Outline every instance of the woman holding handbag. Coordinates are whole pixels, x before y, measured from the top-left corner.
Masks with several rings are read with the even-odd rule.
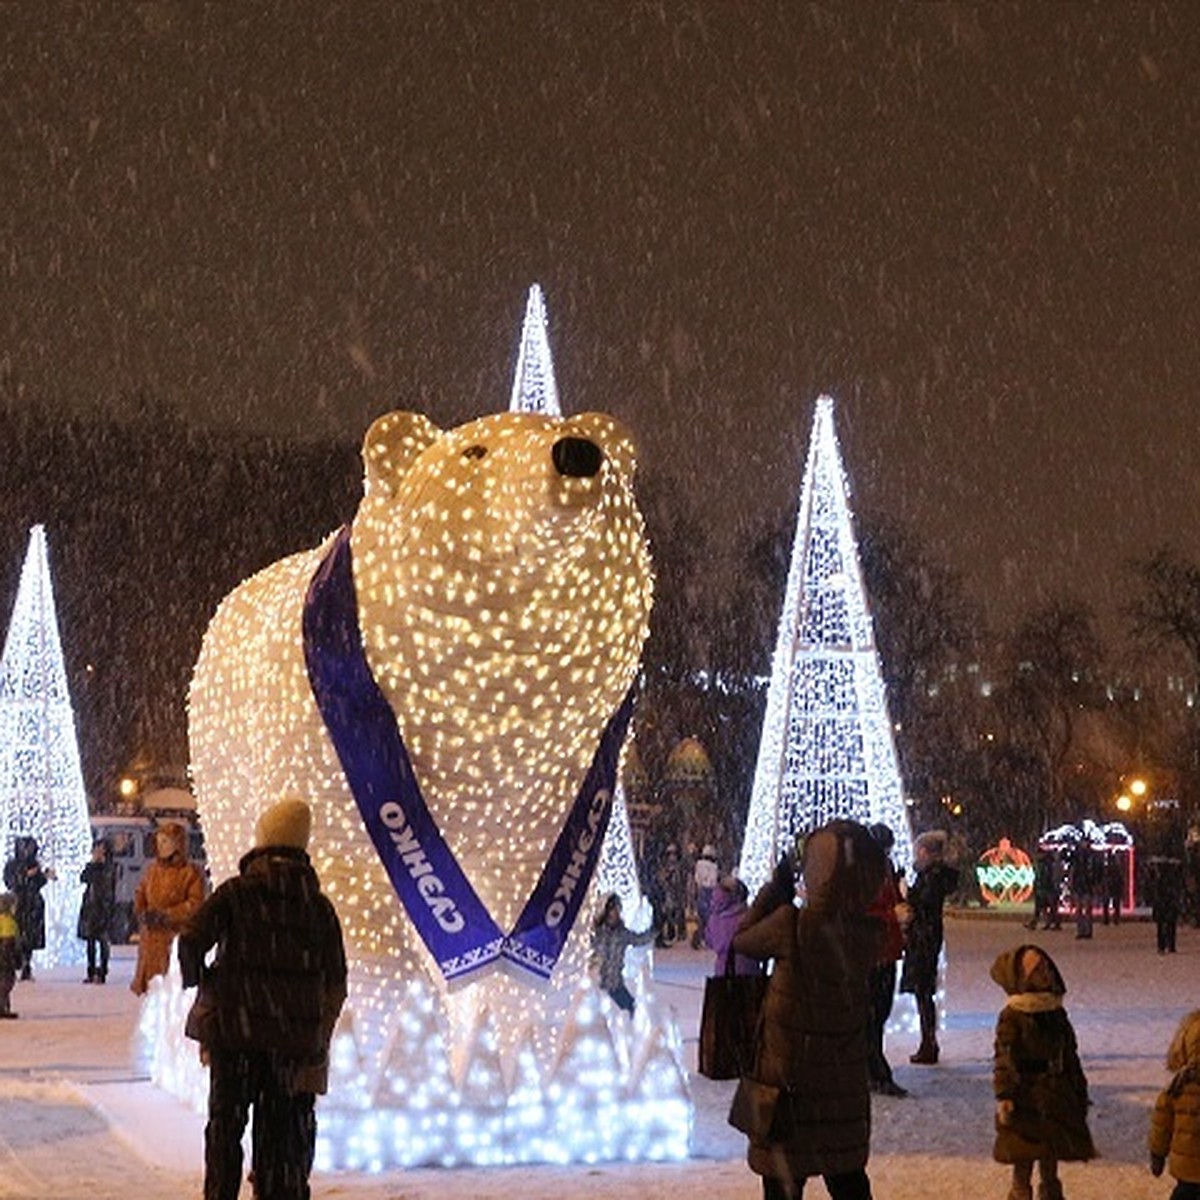
[[[740,1083],[731,1120],[749,1130],[748,1166],[762,1178],[764,1200],[799,1200],[807,1177],[821,1175],[833,1200],[870,1200],[871,1190],[866,1170],[870,1135],[870,1101],[867,1062],[868,977],[881,952],[883,924],[865,912],[885,880],[886,856],[864,825],[837,819],[812,834],[805,842],[802,865],[804,904],[795,907],[795,880],[790,860],[784,859],[756,898],[732,944],[735,953],[775,961],[763,1008],[753,1077]]]

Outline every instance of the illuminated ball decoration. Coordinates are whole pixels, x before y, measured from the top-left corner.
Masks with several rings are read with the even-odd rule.
[[[364,438],[366,485],[350,534],[359,626],[368,666],[392,711],[433,817],[471,884],[501,928],[510,929],[543,869],[604,729],[634,681],[648,624],[653,582],[643,523],[633,492],[634,450],[627,433],[607,415],[495,414],[445,432],[420,415],[398,412],[377,419]],[[691,1116],[674,1018],[645,995],[632,1023],[596,989],[586,970],[596,887],[544,988],[496,971],[451,991],[400,903],[371,843],[312,695],[301,639],[305,592],[329,544],[269,566],[226,597],[206,634],[189,695],[193,775],[214,879],[233,874],[260,812],[286,791],[310,798],[315,810],[310,855],[342,922],[351,964],[350,997],[333,1049],[330,1093],[322,1102],[317,1166],[366,1170],[420,1163],[488,1163],[686,1156]],[[580,454],[583,466],[563,467],[562,443]],[[565,1111],[578,1121],[564,1134]]]
[[[1008,838],[1001,838],[996,846],[988,849],[981,855],[975,870],[982,899],[989,905],[1017,905],[1029,900],[1034,891],[1034,867],[1028,854],[1023,850],[1012,845]]]

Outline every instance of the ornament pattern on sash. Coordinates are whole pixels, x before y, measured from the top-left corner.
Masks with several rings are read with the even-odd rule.
[[[619,753],[633,708],[632,688],[607,725],[594,758],[540,876],[510,935],[504,934],[481,901],[444,838],[424,798],[390,705],[373,677],[362,645],[353,577],[349,526],[344,526],[309,585],[303,613],[304,654],[312,691],[366,828],[394,890],[451,988],[498,966],[541,983],[549,979],[577,917],[598,860],[608,822]]]

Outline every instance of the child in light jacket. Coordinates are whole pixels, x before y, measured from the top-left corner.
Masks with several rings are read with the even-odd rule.
[[[1165,1166],[1176,1181],[1170,1200],[1200,1200],[1200,1010],[1195,1010],[1184,1017],[1173,1039],[1167,1055],[1167,1067],[1175,1073],[1171,1083],[1158,1096],[1151,1120],[1149,1143],[1151,1170],[1154,1176],[1161,1175]]]

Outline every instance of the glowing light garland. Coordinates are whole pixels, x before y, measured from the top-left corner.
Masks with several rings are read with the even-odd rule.
[[[633,447],[612,419],[593,413],[562,419],[509,412],[443,433],[415,414],[390,414],[374,424],[365,438],[366,488],[352,531],[354,577],[367,660],[394,713],[437,823],[480,896],[501,926],[508,927],[536,880],[603,726],[634,678],[647,627],[651,585],[642,521],[632,495]],[[547,988],[539,991],[497,972],[450,995],[416,936],[369,842],[310,693],[300,642],[302,596],[325,547],[277,562],[225,599],[205,638],[189,698],[193,773],[214,879],[224,878],[250,843],[257,814],[285,791],[303,794],[315,806],[311,856],[343,923],[351,965],[350,998],[332,1048],[330,1093],[321,1103],[319,1167],[367,1170],[406,1165],[685,1157],[692,1111],[676,1022],[637,979],[638,1017],[631,1023],[587,978],[591,907],[582,912]],[[196,1052],[177,1037],[151,1047],[153,1078],[195,1099],[194,1074],[178,1064]],[[604,455],[596,474],[574,478],[553,470],[552,447],[565,437],[593,442]],[[147,998],[142,1030],[161,1032],[179,989],[169,975]],[[618,848],[601,869],[616,880],[627,867]]]
[[[44,526],[32,527],[11,621],[0,662],[0,862],[8,862],[16,836],[32,836],[37,840],[42,868],[52,868],[57,877],[44,887],[46,947],[35,954],[34,967],[80,962],[84,946],[75,933],[83,887],[78,876],[90,858],[91,838],[89,816],[55,610]]]
[[[885,823],[895,832],[895,861],[906,869],[912,862],[911,837],[848,501],[848,489],[834,427],[832,399],[824,395],[817,401],[747,823],[738,873],[753,893],[769,876],[780,855],[792,848],[796,836],[837,817]]]

